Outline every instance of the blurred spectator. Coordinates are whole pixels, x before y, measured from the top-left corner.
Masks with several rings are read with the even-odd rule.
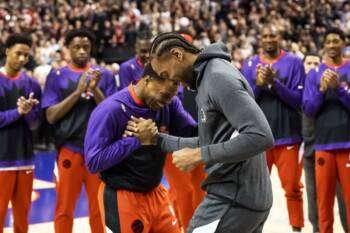
[[[321,63],[321,57],[316,53],[307,53],[304,57],[303,63],[304,62],[305,73],[308,74],[310,70],[315,68],[319,66]]]
[[[39,83],[42,90],[43,90],[46,80],[47,75],[48,75],[52,68],[50,65],[46,64],[43,64],[38,66],[34,69],[33,76]]]
[[[7,0],[0,3],[0,61],[3,60],[4,54],[3,43],[11,32],[30,32],[34,40],[34,56],[37,64],[59,65],[57,57],[68,60],[63,43],[63,38],[68,30],[75,28],[88,28],[96,34],[97,38],[94,55],[99,63],[102,59],[109,63],[117,62],[121,63],[134,55],[134,48],[137,32],[146,27],[155,35],[160,32],[175,31],[187,31],[193,38],[193,44],[203,48],[212,42],[221,41],[227,44],[231,48],[234,59],[238,59],[234,64],[239,65],[240,61],[258,52],[258,40],[257,33],[264,22],[271,22],[277,25],[283,34],[282,46],[302,58],[304,53],[320,51],[325,31],[328,27],[340,27],[346,34],[350,34],[350,2],[343,0],[334,1],[328,0],[315,1],[311,0],[294,1],[260,0],[255,1],[239,0],[232,1],[192,0],[146,0],[142,1],[114,0],[72,0],[68,1],[60,0],[26,0],[11,1]]]
[[[343,55],[345,59],[350,59],[350,46],[348,46],[344,49],[343,54]]]

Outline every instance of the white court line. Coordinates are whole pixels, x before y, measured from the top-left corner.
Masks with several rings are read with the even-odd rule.
[[[49,182],[44,180],[34,179],[33,185],[33,189],[36,190],[44,189],[55,188],[55,183],[53,182]]]

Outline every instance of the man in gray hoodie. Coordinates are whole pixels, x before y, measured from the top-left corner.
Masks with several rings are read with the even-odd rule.
[[[201,184],[207,195],[194,214],[187,232],[192,233],[225,233],[229,232],[250,233],[262,232],[263,225],[267,218],[272,204],[272,190],[264,152],[268,148],[272,147],[274,142],[271,130],[263,113],[256,103],[251,88],[240,72],[230,64],[230,56],[227,52],[227,48],[221,43],[214,44],[201,51],[185,40],[179,33],[164,33],[156,37],[152,44],[150,53],[152,67],[161,78],[179,81],[185,86],[197,91],[196,101],[198,108],[199,137],[193,138],[181,138],[159,133],[158,142],[164,151],[170,152],[175,151],[173,155],[173,162],[180,170],[190,170],[202,162],[206,164],[207,179]],[[128,129],[137,129],[138,121],[130,122]]]

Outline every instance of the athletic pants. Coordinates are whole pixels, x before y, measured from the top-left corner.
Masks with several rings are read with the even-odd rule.
[[[98,189],[101,182],[100,181],[97,174],[92,174],[85,168],[83,155],[74,152],[64,147],[60,149],[57,161],[58,171],[58,177],[56,187],[57,196],[54,223],[56,233],[71,233],[72,231],[74,215],[74,211],[76,204],[81,192],[82,185],[85,184],[85,187],[87,194],[89,206],[89,220],[91,231],[93,233],[102,233],[103,231],[101,216],[99,211],[97,195],[98,195]]]
[[[307,195],[308,213],[308,217],[313,227],[313,232],[319,232],[318,215],[316,187],[315,166],[315,154],[311,155],[313,156],[303,157],[303,165],[305,173],[305,183]],[[347,231],[347,227],[346,212],[344,200],[343,196],[339,182],[337,182],[336,189],[336,194],[338,203],[340,219],[345,233]]]
[[[149,192],[145,193],[128,191],[129,190],[114,190],[102,183],[99,190],[99,198],[100,208],[104,226],[105,233],[179,233],[181,232],[179,224],[169,199],[167,190],[161,185]]]
[[[277,168],[279,177],[281,181],[282,187],[284,189],[286,198],[290,224],[295,227],[303,227],[304,225],[303,207],[302,188],[301,178],[302,168],[302,161],[298,158],[299,152],[299,145],[292,145],[290,146],[277,146],[271,149],[266,152],[267,162],[269,170],[271,173],[272,165],[275,164]]]
[[[315,160],[316,166],[316,180],[317,198],[319,221],[320,233],[333,233],[333,226],[334,218],[333,211],[337,180],[339,181],[344,199],[346,208],[347,224],[349,230],[350,224],[350,150],[333,150],[331,151],[316,151],[316,156]]]
[[[13,224],[14,233],[28,233],[28,216],[31,204],[31,197],[33,185],[34,170],[17,170],[15,171],[0,171],[0,233],[3,233],[4,224],[9,202],[11,201],[12,206],[14,223]]]
[[[169,196],[172,203],[174,207],[176,215],[180,222],[180,226],[181,225],[185,231],[194,212],[197,207],[201,202],[205,196],[205,192],[201,188],[201,182],[203,182],[206,177],[204,170],[204,165],[201,164],[191,171],[189,172],[183,172],[174,166],[172,162],[172,155],[168,153],[165,164],[164,172],[170,187],[169,192]]]

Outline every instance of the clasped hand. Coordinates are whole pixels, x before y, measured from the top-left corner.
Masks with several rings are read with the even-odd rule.
[[[132,116],[130,120],[128,121],[126,129],[123,135],[124,137],[133,136],[137,137],[140,141],[142,146],[143,145],[156,145],[157,141],[158,129],[155,123],[155,122],[150,119],[138,118]]]

